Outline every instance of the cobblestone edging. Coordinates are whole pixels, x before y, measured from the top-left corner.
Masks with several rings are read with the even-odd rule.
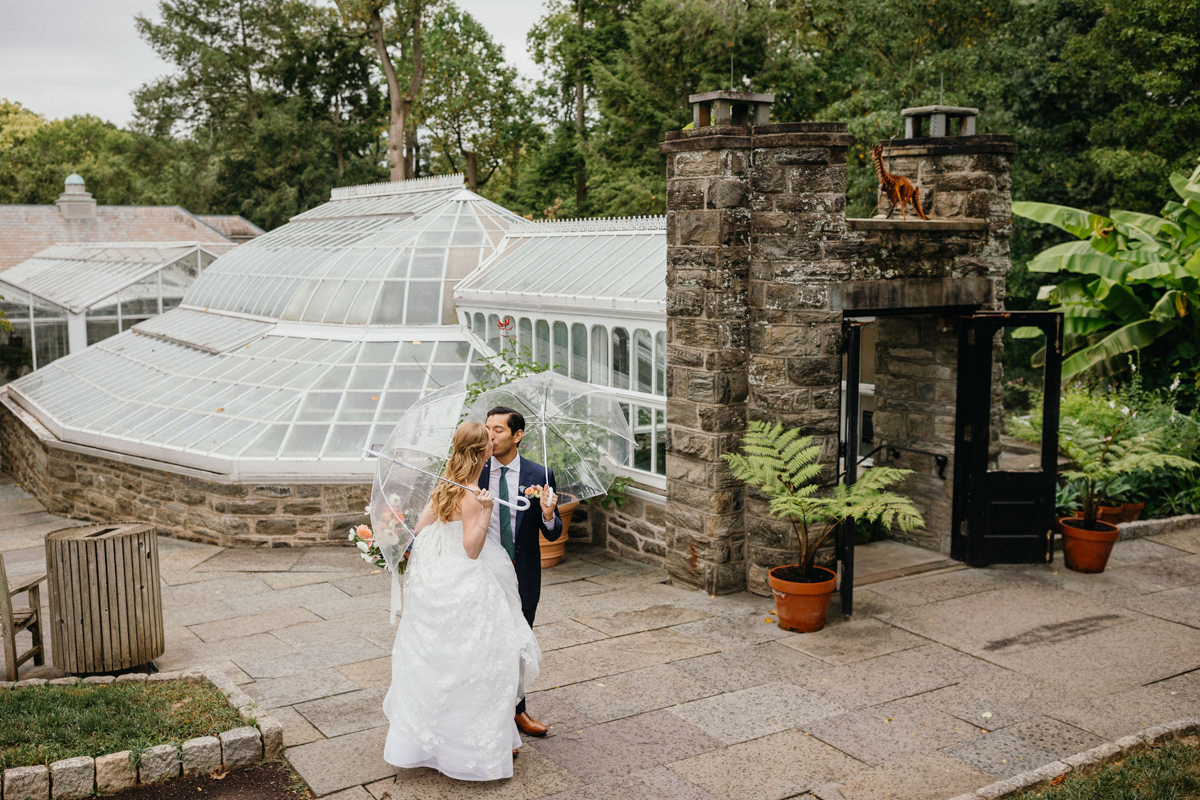
[[[205,775],[215,771],[243,768],[283,754],[283,726],[278,720],[261,712],[249,697],[222,673],[215,671],[188,670],[181,672],[111,676],[92,676],[87,678],[29,679],[12,683],[0,683],[0,690],[45,685],[74,685],[78,682],[96,685],[182,681],[195,684],[206,683],[224,694],[228,701],[249,724],[211,736],[190,739],[179,745],[165,744],[149,748],[136,758],[130,750],[97,757],[83,756],[57,761],[49,765],[24,766],[5,770],[0,785],[0,800],[71,800],[122,791],[140,785],[155,784],[175,777]]]
[[[1200,528],[1200,515],[1194,514],[1155,519],[1140,520],[1126,523],[1118,523],[1120,541],[1129,540],[1164,534],[1187,529]]]
[[[1137,751],[1200,731],[1200,718],[1187,718],[1144,729],[1135,734],[1102,744],[1084,752],[1052,762],[1041,767],[985,786],[972,793],[962,794],[950,800],[995,800],[1012,797],[1026,791],[1043,787],[1061,776],[1071,773],[1086,774],[1107,763],[1117,760]]]

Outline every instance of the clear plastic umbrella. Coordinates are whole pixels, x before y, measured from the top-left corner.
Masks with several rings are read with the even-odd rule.
[[[369,508],[375,542],[392,573],[397,575],[400,561],[416,535],[415,526],[438,481],[453,482],[440,476],[450,455],[454,433],[463,417],[467,392],[463,383],[459,382],[431,392],[419,400],[404,413],[381,449],[363,451],[378,458]],[[530,501],[520,497],[511,507],[524,510]]]
[[[558,494],[581,500],[606,493],[617,475],[617,468],[627,463],[635,443],[634,435],[617,396],[612,391],[551,372],[545,372],[513,381],[483,393],[471,403],[468,420],[484,422],[489,408],[504,406],[518,410],[525,418],[525,430],[520,450],[555,473]]]

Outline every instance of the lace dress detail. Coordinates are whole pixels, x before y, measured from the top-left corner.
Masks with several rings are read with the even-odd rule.
[[[389,763],[402,768],[429,767],[460,780],[493,780],[512,777],[512,751],[522,744],[514,720],[514,707],[539,674],[540,650],[533,633],[522,614],[515,571],[502,546],[488,538],[478,559],[469,558],[464,548],[462,521],[429,524],[415,540],[405,576],[403,610],[398,624],[392,659],[392,683],[382,706],[390,724],[384,756]]]

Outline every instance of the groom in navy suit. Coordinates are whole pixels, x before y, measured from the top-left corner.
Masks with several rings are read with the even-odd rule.
[[[523,613],[532,628],[541,588],[541,569],[539,532],[549,540],[557,540],[564,529],[557,508],[556,482],[552,471],[548,475],[543,466],[520,456],[518,446],[524,434],[525,419],[517,410],[502,406],[489,409],[485,423],[491,437],[494,454],[480,475],[479,488],[488,490],[494,498],[514,501],[529,487],[540,489],[540,498],[531,497],[531,507],[525,512],[512,510],[501,504],[495,504],[487,536],[497,540],[508,552],[514,563]],[[523,697],[516,709],[515,721],[520,731],[530,736],[546,736],[547,727],[529,717]]]

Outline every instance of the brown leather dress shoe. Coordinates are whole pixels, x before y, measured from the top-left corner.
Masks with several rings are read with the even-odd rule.
[[[537,737],[542,737],[546,735],[548,731],[547,727],[533,719],[526,713],[516,714],[514,719],[519,730],[527,735]]]

